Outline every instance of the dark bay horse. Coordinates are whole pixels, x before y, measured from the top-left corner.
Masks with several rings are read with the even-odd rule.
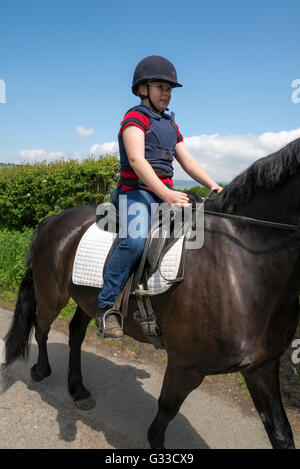
[[[148,431],[148,437],[151,448],[163,448],[166,428],[190,392],[200,384],[206,375],[241,371],[244,377],[255,405],[274,448],[294,448],[293,435],[282,404],[279,383],[279,360],[294,336],[299,316],[300,260],[300,232],[256,225],[210,215],[205,215],[205,245],[199,250],[188,250],[185,277],[182,283],[154,299],[153,304],[162,322],[164,343],[168,356],[168,363],[158,404],[158,412]],[[96,206],[78,206],[47,218],[36,229],[27,262],[27,271],[21,283],[13,321],[6,339],[7,366],[19,357],[27,357],[30,332],[34,328],[39,350],[38,362],[30,369],[33,381],[41,381],[51,374],[46,345],[51,324],[72,296],[78,306],[70,324],[69,391],[76,405],[84,410],[93,407],[92,397],[82,382],[80,352],[88,323],[95,314],[98,292],[96,288],[77,286],[72,283],[72,269],[75,252],[80,239],[89,226],[95,221]],[[288,224],[297,225],[300,217],[300,138],[275,153],[258,160],[243,173],[235,178],[221,193],[206,202],[206,209]],[[139,340],[145,340],[132,318],[132,311],[137,308],[132,298],[129,308],[129,314],[124,324],[124,332]]]

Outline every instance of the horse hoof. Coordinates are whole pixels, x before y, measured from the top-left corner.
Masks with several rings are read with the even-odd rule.
[[[30,375],[29,380],[30,384],[35,384],[40,382],[44,379],[36,376],[33,376],[33,375],[31,372]]]
[[[29,383],[31,384],[35,384],[39,381],[34,380],[31,374],[30,373],[29,379]]]
[[[96,405],[96,404],[95,400],[91,397],[88,398],[83,400],[74,400],[74,403],[77,408],[81,410],[87,411],[93,409]]]
[[[42,376],[38,374],[37,369],[35,364],[31,369],[30,372],[30,383],[33,384],[40,382],[46,378],[46,377],[50,376],[51,372],[51,368],[50,367],[45,376]]]

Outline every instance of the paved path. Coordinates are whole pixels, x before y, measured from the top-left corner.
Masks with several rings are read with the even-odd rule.
[[[76,409],[67,391],[68,336],[51,330],[48,343],[49,357],[52,368],[52,375],[39,384],[31,385],[29,381],[29,369],[36,362],[37,346],[33,338],[31,348],[31,354],[28,362],[17,362],[9,370],[6,377],[1,377],[2,391],[0,397],[0,448],[120,448],[148,448],[146,437],[147,429],[157,410],[157,401],[162,383],[162,375],[151,367],[123,361],[114,357],[109,358],[101,356],[96,347],[84,345],[82,355],[83,372],[86,385],[97,402],[96,408],[86,412]],[[263,427],[257,415],[250,417],[243,415],[238,407],[228,407],[221,398],[207,394],[199,389],[191,393],[186,400],[176,418],[169,426],[166,439],[166,447],[179,449],[198,448],[271,448]],[[11,313],[0,307],[0,338],[4,337],[12,317]]]

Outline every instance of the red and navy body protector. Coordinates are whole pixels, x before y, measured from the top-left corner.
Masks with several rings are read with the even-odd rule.
[[[130,165],[123,141],[122,134],[125,128],[129,125],[135,125],[145,132],[145,158],[150,164],[157,175],[168,187],[173,187],[173,166],[172,162],[175,155],[175,145],[184,140],[171,116],[164,113],[159,114],[142,105],[138,105],[131,109],[125,114],[118,137],[121,163],[121,177],[117,187],[122,187],[123,191],[135,189],[143,189],[150,190],[138,177]]]

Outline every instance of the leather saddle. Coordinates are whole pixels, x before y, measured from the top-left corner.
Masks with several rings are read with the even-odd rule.
[[[152,221],[141,259],[135,271],[134,278],[132,285],[132,290],[136,289],[144,271],[146,268],[149,277],[158,269],[163,257],[166,253],[181,236],[185,236],[192,223],[193,212],[191,207],[183,212],[180,208],[174,209],[167,207],[167,204],[163,204],[162,208],[157,211]],[[106,221],[105,225],[99,225],[102,216],[98,216],[96,221],[101,229],[117,233],[119,232],[119,214],[116,205],[116,191],[112,191],[110,198],[110,204],[106,205],[104,214]],[[103,275],[105,274],[109,261],[119,242],[118,236],[113,243],[105,261]]]

